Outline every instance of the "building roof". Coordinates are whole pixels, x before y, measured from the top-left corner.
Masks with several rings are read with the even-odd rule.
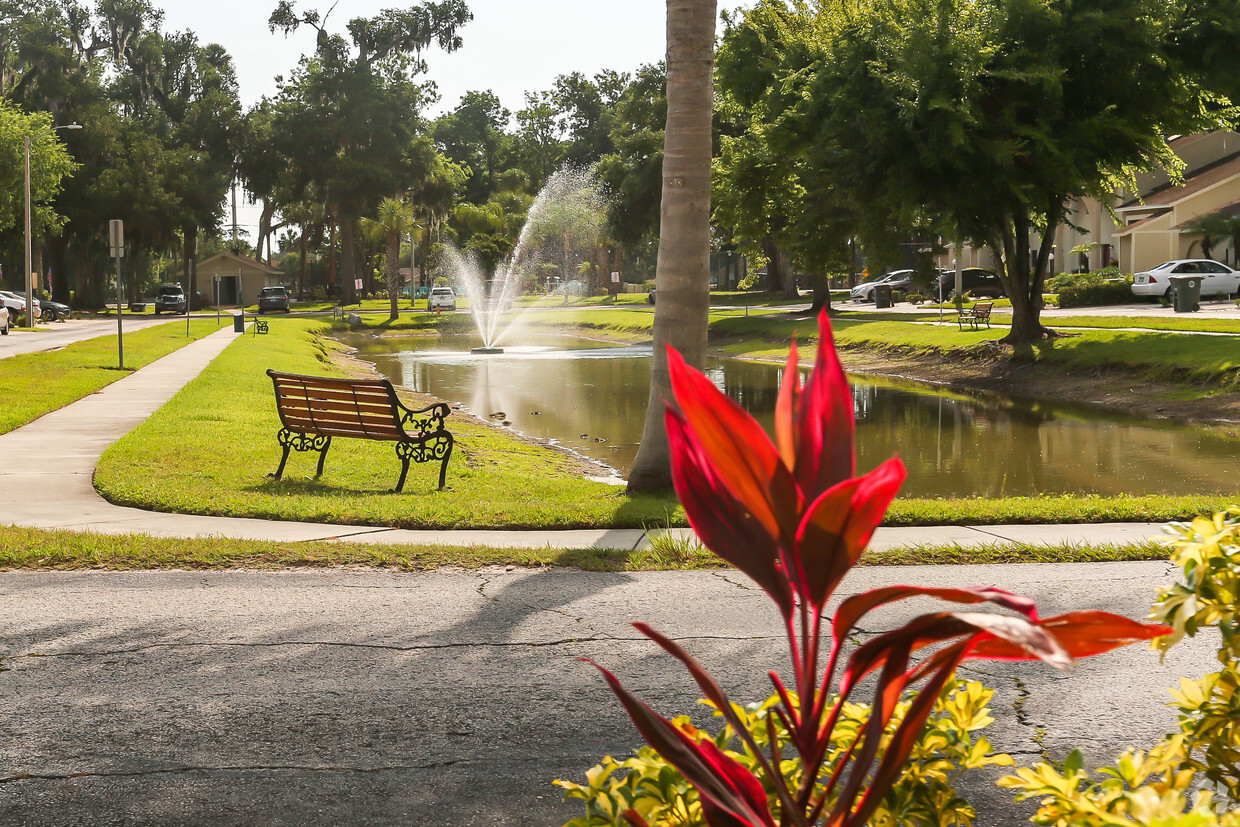
[[[195,265],[199,271],[205,268],[212,269],[223,269],[223,266],[238,267],[252,271],[256,270],[267,274],[282,275],[283,271],[250,257],[226,251],[199,262]]]
[[[1114,237],[1119,237],[1127,235],[1133,231],[1153,221],[1166,215],[1169,210],[1164,210],[1154,215],[1148,216],[1134,222],[1116,230],[1113,234]]]
[[[1240,174],[1240,153],[1233,153],[1188,174],[1182,184],[1166,184],[1155,189],[1143,197],[1130,200],[1118,207],[1116,211],[1137,210],[1151,207],[1170,206],[1227,179]]]

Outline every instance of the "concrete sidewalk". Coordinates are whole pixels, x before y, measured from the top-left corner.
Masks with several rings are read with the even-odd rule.
[[[6,524],[40,528],[80,530],[108,534],[138,533],[164,537],[215,537],[285,541],[349,539],[357,542],[403,544],[482,545],[497,547],[611,548],[634,549],[649,540],[641,529],[552,531],[450,530],[408,530],[376,527],[169,514],[111,505],[96,493],[92,484],[94,469],[103,450],[151,415],[203,369],[237,336],[229,327],[162,358],[94,394],[0,437],[0,502],[6,503],[0,517]],[[1067,543],[1090,544],[1139,542],[1159,534],[1158,525],[1136,523],[1130,524],[892,528],[880,528],[871,546],[877,550],[923,544],[985,545],[1007,543]]]

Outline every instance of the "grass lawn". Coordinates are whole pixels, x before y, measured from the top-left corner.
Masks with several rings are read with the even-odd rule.
[[[211,538],[186,539],[149,537],[141,535],[107,535],[10,527],[0,534],[0,569],[58,570],[261,569],[315,568],[347,565],[411,571],[428,570],[446,566],[474,568],[490,565],[563,566],[595,571],[700,570],[723,568],[725,563],[695,543],[678,543],[634,551],[615,549],[505,549],[480,546],[460,547],[390,545],[323,541],[282,543]],[[1167,549],[1151,543],[1097,547],[1001,545],[970,548],[955,546],[930,546],[864,554],[860,565],[907,565],[949,563],[987,564],[1045,562],[1092,562],[1167,559]]]
[[[345,439],[333,442],[321,480],[312,479],[317,455],[292,453],[284,479],[278,482],[264,477],[277,468],[281,452],[275,438],[279,425],[271,382],[264,372],[269,367],[294,373],[340,374],[327,341],[315,335],[327,329],[327,322],[292,318],[273,326],[270,335],[238,337],[207,369],[146,422],[105,451],[94,478],[97,489],[112,502],[162,511],[413,528],[531,528],[630,527],[683,521],[674,498],[626,497],[622,488],[587,480],[573,472],[571,459],[487,425],[448,420],[456,442],[444,492],[435,491],[439,465],[413,463],[403,494],[388,494],[400,471],[392,443]]]
[[[280,452],[275,440],[278,425],[267,367],[302,373],[339,374],[330,354],[331,343],[320,338],[329,322],[294,318],[274,326],[270,336],[238,338],[207,370],[153,417],[106,452],[96,474],[96,487],[113,502],[162,511],[419,528],[556,528],[685,525],[683,515],[672,497],[627,497],[622,489],[579,478],[560,454],[519,441],[501,429],[459,421],[451,425],[459,444],[448,471],[449,490],[435,492],[436,466],[414,464],[403,494],[387,494],[399,471],[391,444],[339,439],[329,454],[323,479],[312,480],[315,454],[292,454],[284,481],[270,481],[263,476],[277,467]],[[897,499],[888,513],[886,525],[923,525],[1134,521],[1149,522],[1181,519],[1225,509],[1233,501],[1222,497],[1056,497]],[[840,320],[835,327],[841,344],[926,351],[978,347],[1000,331],[963,332],[896,321]],[[783,358],[794,329],[803,343],[814,333],[812,320],[723,318],[712,325],[717,344],[740,356]],[[1176,356],[1167,347],[1145,348],[1141,336],[1196,341],[1211,349],[1227,343],[1213,338],[1099,331],[1064,344],[1083,348],[1082,363],[1099,347],[1107,360],[1149,353],[1184,371],[1189,363],[1214,364],[1188,346]],[[538,314],[538,323],[571,329],[640,335],[649,331],[650,310],[634,308],[557,311]],[[378,320],[370,327],[426,336],[468,329],[469,319],[460,315],[404,317],[392,326]],[[1221,349],[1213,355],[1216,371],[1231,355]],[[180,447],[173,453],[161,449],[170,443]]]
[[[191,321],[188,339],[184,318],[175,322],[126,333],[124,339],[126,370],[117,369],[117,348],[115,336],[110,335],[74,343],[61,349],[13,356],[0,361],[4,378],[4,403],[0,407],[0,434],[10,431],[88,395],[126,376],[133,370],[144,366],[218,329],[214,321],[198,320]]]

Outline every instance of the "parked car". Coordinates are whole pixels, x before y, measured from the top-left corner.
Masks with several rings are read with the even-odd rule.
[[[291,312],[291,298],[287,289],[283,285],[261,288],[258,300],[258,310],[260,314],[268,312],[282,311],[287,313]]]
[[[890,286],[894,289],[907,289],[913,270],[906,269],[891,272],[877,279],[873,279],[856,286],[850,292],[850,300],[862,302],[870,302],[874,300],[874,290],[880,283]]]
[[[41,314],[43,319],[47,321],[63,321],[68,318],[71,312],[71,308],[65,304],[44,299],[40,301]]]
[[[1002,298],[1006,295],[998,274],[992,271],[980,268],[969,267],[961,269],[962,291],[977,297]],[[951,298],[955,289],[955,270],[942,270],[939,278],[938,287],[944,300]]]
[[[1171,287],[1170,276],[1177,275],[1201,275],[1201,295],[1235,294],[1240,290],[1240,272],[1216,261],[1199,259],[1167,261],[1147,271],[1134,274],[1134,282],[1131,288],[1133,295],[1139,297],[1168,298]]]
[[[154,305],[154,312],[156,316],[162,312],[185,313],[187,305],[186,299],[182,287],[176,284],[162,284],[157,290]]]
[[[9,291],[0,290],[0,299],[9,310],[11,317],[21,317],[26,325],[31,325],[32,321],[26,318],[26,304],[24,295]],[[34,312],[33,314],[35,321],[41,317],[41,303],[36,297],[33,301]]]
[[[431,288],[428,299],[428,310],[432,310],[440,309],[454,312],[456,308],[455,295],[451,287],[445,286],[439,286]]]

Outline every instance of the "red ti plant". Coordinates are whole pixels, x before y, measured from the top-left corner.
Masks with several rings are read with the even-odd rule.
[[[805,386],[801,385],[794,342],[777,402],[774,443],[754,420],[672,350],[668,350],[676,406],[666,412],[675,487],[693,528],[706,546],[754,580],[773,599],[785,624],[792,665],[792,687],[773,671],[769,676],[781,701],[774,709],[789,734],[789,744],[778,744],[770,719],[770,755],[763,752],[715,680],[682,648],[642,622],[634,626],[685,665],[702,691],[756,756],[767,786],[708,739],[695,741],[624,689],[615,675],[599,667],[644,738],[697,788],[707,823],[719,827],[765,827],[820,824],[843,827],[863,826],[897,778],[943,687],[964,659],[1041,660],[1057,667],[1129,643],[1166,634],[1170,629],[1098,611],[1080,611],[1041,619],[1031,598],[992,588],[887,587],[845,598],[830,619],[823,612],[834,591],[864,550],[906,474],[902,462],[894,457],[864,476],[855,476],[853,399],[824,314],[820,316],[818,358]],[[866,612],[919,595],[961,605],[994,603],[1011,613],[947,610],[924,614],[845,653],[845,641]],[[865,677],[877,673],[869,717],[861,736],[841,755],[829,755],[833,727]],[[885,736],[898,702],[908,694],[911,704],[902,722]],[[794,756],[801,760],[799,781],[789,782],[778,767]],[[825,620],[830,627],[829,645],[820,664]],[[768,806],[767,788],[773,789],[778,815]]]

